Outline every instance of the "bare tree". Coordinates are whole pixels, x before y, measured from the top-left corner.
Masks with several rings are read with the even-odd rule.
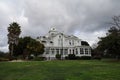
[[[113,26],[111,27],[115,27],[120,30],[120,16],[115,16],[113,17],[112,18],[112,22],[110,24]]]

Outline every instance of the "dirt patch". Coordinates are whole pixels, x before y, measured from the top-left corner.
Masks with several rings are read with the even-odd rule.
[[[25,62],[25,60],[11,60],[13,61],[8,61],[11,62]]]

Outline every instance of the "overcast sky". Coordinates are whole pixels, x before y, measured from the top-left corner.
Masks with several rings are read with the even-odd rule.
[[[8,31],[7,33],[7,28],[11,22],[12,23],[14,21],[19,23],[21,27],[22,32],[20,36],[31,36],[34,38],[36,38],[38,36],[44,35],[48,32],[51,27],[55,27],[58,31],[64,31],[65,34],[75,35],[76,36],[83,40],[88,41],[90,45],[97,42],[98,41],[98,37],[104,36],[109,26],[107,23],[110,22],[112,17],[116,15],[120,15],[120,0],[0,0],[0,51],[4,51],[4,52],[8,51],[7,37]]]

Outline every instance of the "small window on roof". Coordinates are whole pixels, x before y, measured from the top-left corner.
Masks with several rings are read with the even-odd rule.
[[[53,41],[50,41],[50,43],[53,43]]]
[[[46,43],[46,41],[42,41],[42,43]]]
[[[58,37],[61,38],[61,36]]]
[[[44,35],[43,38],[46,38]]]
[[[36,38],[39,39],[39,37]]]

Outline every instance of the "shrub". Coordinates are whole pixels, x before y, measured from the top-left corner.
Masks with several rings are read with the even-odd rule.
[[[80,59],[83,60],[90,60],[91,58],[91,56],[81,56]]]
[[[76,56],[76,60],[81,60],[81,57],[80,56]]]
[[[45,57],[36,57],[32,60],[37,61],[42,61],[46,59]]]
[[[35,59],[34,58],[33,56],[29,56],[28,59],[29,60]]]
[[[64,58],[67,60],[90,60],[91,58],[91,56],[77,56],[74,54],[70,54]]]
[[[68,57],[69,60],[75,60],[76,58],[75,54],[69,54]]]
[[[61,58],[61,54],[56,54],[56,59],[60,60]]]
[[[0,58],[0,61],[9,61],[9,59],[5,58]]]
[[[68,60],[69,60],[68,56],[65,56],[65,59]]]

